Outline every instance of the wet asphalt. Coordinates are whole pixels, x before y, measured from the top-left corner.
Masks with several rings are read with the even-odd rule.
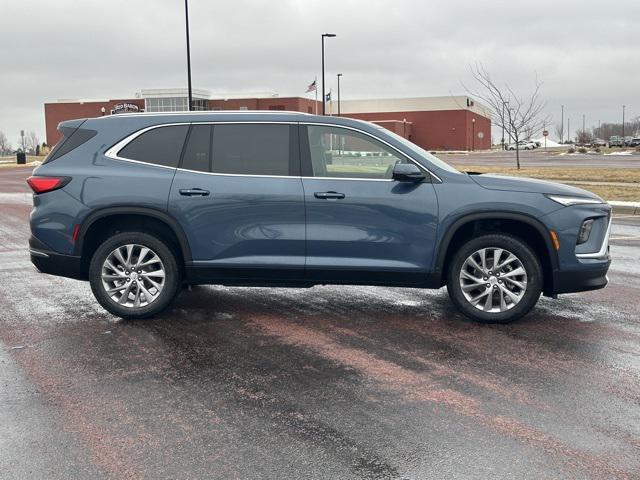
[[[23,182],[28,169],[0,169],[0,479],[124,478],[129,479],[245,479],[640,478],[640,216],[619,216],[613,226],[611,284],[604,290],[562,296],[557,300],[543,298],[531,314],[510,326],[478,325],[455,312],[444,291],[362,287],[317,287],[305,289],[198,287],[182,293],[172,309],[157,319],[124,322],[106,313],[96,304],[87,283],[38,274],[29,262],[26,246],[31,198]]]

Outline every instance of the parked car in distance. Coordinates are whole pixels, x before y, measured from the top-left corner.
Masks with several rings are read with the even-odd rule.
[[[635,137],[630,136],[625,136],[624,139],[624,145],[627,146],[634,146],[632,145],[634,138]]]
[[[607,284],[611,207],[596,195],[578,188],[539,180],[462,173],[409,141],[375,124],[352,119],[287,112],[187,112],[160,114],[125,114],[61,122],[62,139],[27,181],[34,193],[29,245],[32,264],[41,272],[89,281],[97,301],[110,313],[127,319],[151,317],[167,309],[184,284],[305,287],[323,284],[350,284],[424,288],[447,288],[451,300],[465,315],[482,322],[509,322],[528,313],[542,293],[548,296],[601,288]]]
[[[536,148],[537,148],[537,144],[535,142],[527,141],[519,141],[518,143],[520,151],[521,150],[532,150]],[[517,146],[516,143],[512,143],[508,145],[507,145],[506,149],[511,151],[516,150]]]
[[[629,146],[634,147],[639,147],[640,145],[640,137],[633,137],[629,143]]]
[[[624,141],[623,137],[619,136],[611,136],[609,139],[609,147],[624,147]]]
[[[605,140],[598,138],[594,138],[591,142],[591,146],[594,147],[606,147],[607,143]]]

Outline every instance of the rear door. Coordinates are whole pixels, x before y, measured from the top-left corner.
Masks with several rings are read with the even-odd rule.
[[[433,185],[428,180],[422,183],[405,183],[391,180],[393,167],[397,162],[410,162],[408,158],[388,145],[363,132],[341,127],[309,124],[301,127],[303,182],[305,193],[307,225],[307,275],[310,280],[364,283],[388,283],[411,284],[424,282],[431,264],[435,241],[438,207]]]
[[[195,271],[201,275],[203,282],[224,279],[279,281],[302,278],[305,258],[305,224],[304,199],[299,169],[299,155],[297,125],[277,123],[219,123],[215,124],[193,124],[190,129],[180,165],[173,182],[169,202],[169,210],[182,224],[190,243]]]

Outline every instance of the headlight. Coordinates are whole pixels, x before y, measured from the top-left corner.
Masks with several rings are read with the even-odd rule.
[[[545,196],[550,199],[565,206],[584,204],[600,204],[604,202],[599,199],[592,198],[586,197],[578,197],[562,195],[556,195],[546,194]]]

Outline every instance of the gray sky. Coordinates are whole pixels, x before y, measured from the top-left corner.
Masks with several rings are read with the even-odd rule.
[[[470,83],[468,64],[481,61],[497,80],[508,82],[516,92],[530,92],[536,72],[544,84],[542,93],[554,122],[560,122],[560,107],[563,103],[573,131],[581,126],[583,112],[590,127],[601,121],[621,121],[622,104],[627,104],[627,119],[640,115],[640,0],[618,0],[610,4],[588,0],[484,1],[437,0],[190,0],[193,86],[215,92],[274,91],[282,95],[303,95],[307,85],[320,73],[320,33],[333,32],[339,36],[326,42],[327,87],[335,86],[335,74],[342,71],[341,92],[343,98],[447,95],[464,93],[460,82]],[[16,146],[20,129],[34,130],[44,139],[44,102],[65,98],[106,98],[129,97],[142,88],[186,86],[183,0],[2,0],[0,38],[3,65],[0,71],[0,128]]]

